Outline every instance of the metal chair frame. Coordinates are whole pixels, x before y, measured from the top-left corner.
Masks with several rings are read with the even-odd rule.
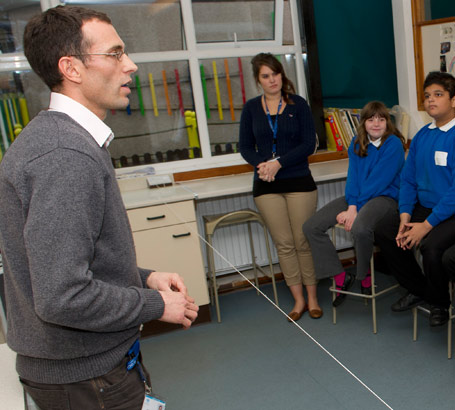
[[[336,300],[336,294],[340,293],[357,297],[363,298],[366,305],[370,299],[371,301],[372,309],[373,333],[376,334],[377,330],[376,298],[398,287],[400,284],[395,284],[391,286],[381,290],[377,293],[376,289],[374,261],[374,251],[370,259],[371,281],[371,291],[372,289],[371,295],[366,295],[358,292],[346,291],[340,290],[336,288],[336,284],[334,278],[332,280],[332,285],[329,289],[332,293],[332,301]],[[336,224],[332,229],[332,242],[336,248],[336,229],[344,229],[344,226],[341,224]],[[333,324],[336,324],[336,307],[332,306]],[[375,246],[374,250],[380,250]]]
[[[241,210],[230,212],[226,214],[210,215],[203,216],[207,244],[206,244],[208,268],[208,275],[211,303],[215,302],[218,323],[222,321],[221,320],[216,273],[212,244],[212,240],[214,233],[217,228],[243,223],[247,223],[251,255],[252,259],[252,265],[256,286],[259,286],[257,273],[258,269],[264,276],[268,276],[264,269],[256,263],[256,258],[254,249],[254,245],[251,227],[251,222],[257,222],[261,225],[263,229],[273,288],[275,302],[278,306],[278,297],[277,293],[270,246],[267,229],[264,220],[260,214],[250,209]]]
[[[448,311],[449,315],[448,325],[447,340],[447,351],[448,359],[452,359],[452,335],[453,319],[455,319],[455,312],[453,306],[453,298],[455,290],[455,279],[453,278],[449,280],[449,287],[450,303]],[[413,321],[413,341],[417,341],[418,321],[418,310],[430,315],[430,311],[424,306],[417,306],[412,309]]]

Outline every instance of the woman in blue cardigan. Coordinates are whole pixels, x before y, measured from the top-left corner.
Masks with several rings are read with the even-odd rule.
[[[263,89],[263,94],[248,101],[243,108],[240,124],[239,146],[241,154],[246,161],[254,166],[253,194],[256,206],[266,222],[276,247],[282,272],[294,298],[295,304],[287,319],[297,321],[307,310],[312,318],[320,318],[323,313],[318,303],[316,289],[317,284],[310,247],[302,232],[302,224],[316,211],[317,197],[317,190],[308,165],[308,156],[314,152],[316,138],[312,115],[306,101],[301,97],[296,95],[292,82],[287,78],[282,65],[271,53],[260,53],[251,60],[255,82]],[[302,286],[306,286],[307,296],[306,302]]]
[[[345,272],[334,246],[326,231],[338,223],[344,224],[344,229],[352,234],[357,261],[356,278],[361,281],[361,292],[367,294],[371,294],[371,277],[369,273],[369,262],[374,248],[374,230],[379,221],[388,213],[396,213],[401,171],[404,164],[404,153],[405,141],[402,135],[392,123],[386,106],[382,102],[374,101],[368,103],[362,110],[357,135],[352,141],[348,150],[349,166],[344,196],[334,200],[326,205],[304,224],[303,229],[311,247],[316,270],[316,277],[320,279],[334,276],[337,288],[347,290],[351,287],[354,281],[354,276]],[[340,305],[347,295],[339,293],[333,303],[335,307]]]

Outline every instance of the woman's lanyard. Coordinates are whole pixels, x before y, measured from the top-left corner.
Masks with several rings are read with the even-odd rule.
[[[267,116],[270,128],[271,128],[273,135],[272,155],[272,159],[276,157],[277,132],[278,126],[278,117],[282,104],[282,96],[280,99],[274,124],[272,123],[272,119],[266,101],[265,94],[264,97],[264,102]]]

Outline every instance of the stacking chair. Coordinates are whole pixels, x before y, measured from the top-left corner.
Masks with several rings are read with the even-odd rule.
[[[257,269],[264,275],[266,275],[265,271],[256,262],[252,232],[251,227],[251,222],[256,222],[260,224],[263,229],[273,288],[275,302],[278,306],[278,299],[274,273],[270,246],[267,229],[264,221],[260,214],[250,209],[244,209],[223,214],[215,215],[209,215],[203,216],[204,225],[207,244],[208,276],[210,290],[211,302],[215,301],[217,317],[218,322],[221,322],[218,294],[218,287],[216,277],[216,272],[212,244],[212,240],[214,233],[217,228],[243,223],[247,223],[252,262],[252,266],[254,273],[255,283],[258,288],[258,282]]]
[[[453,298],[455,290],[455,277],[451,277],[449,280],[449,285],[450,305],[448,310],[449,316],[447,338],[447,349],[448,359],[452,359],[452,335],[453,319],[455,319],[455,314],[453,306],[454,299]],[[418,315],[418,311],[430,314],[429,309],[423,305],[412,308],[413,322],[413,341],[417,341]]]
[[[335,280],[332,278],[332,285],[329,289],[332,293],[332,300],[334,301],[337,293],[340,293],[362,298],[364,299],[366,304],[371,300],[372,310],[373,329],[373,333],[376,334],[377,332],[376,305],[376,298],[398,287],[400,284],[395,284],[378,291],[376,289],[374,261],[374,251],[370,260],[371,280],[371,295],[363,294],[359,292],[347,291],[340,290],[336,288]],[[336,229],[344,229],[344,226],[341,224],[336,224],[332,230],[332,242],[336,248]],[[336,324],[336,307],[332,306],[333,324]],[[379,248],[375,247],[376,252]]]

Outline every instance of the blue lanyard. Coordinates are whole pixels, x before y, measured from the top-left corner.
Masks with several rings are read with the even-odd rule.
[[[278,124],[278,117],[282,104],[282,97],[280,97],[280,99],[274,124],[272,123],[272,119],[267,105],[265,95],[264,96],[264,102],[266,110],[268,121],[273,134],[272,156],[272,158],[275,158],[276,156],[277,134]]]
[[[142,381],[145,383],[146,387],[148,387],[146,381],[146,379],[143,373],[141,363],[137,360],[139,359],[140,347],[139,339],[137,339],[133,345],[129,350],[127,354],[127,356],[129,359],[126,366],[127,370],[128,371],[129,371],[136,367]]]

